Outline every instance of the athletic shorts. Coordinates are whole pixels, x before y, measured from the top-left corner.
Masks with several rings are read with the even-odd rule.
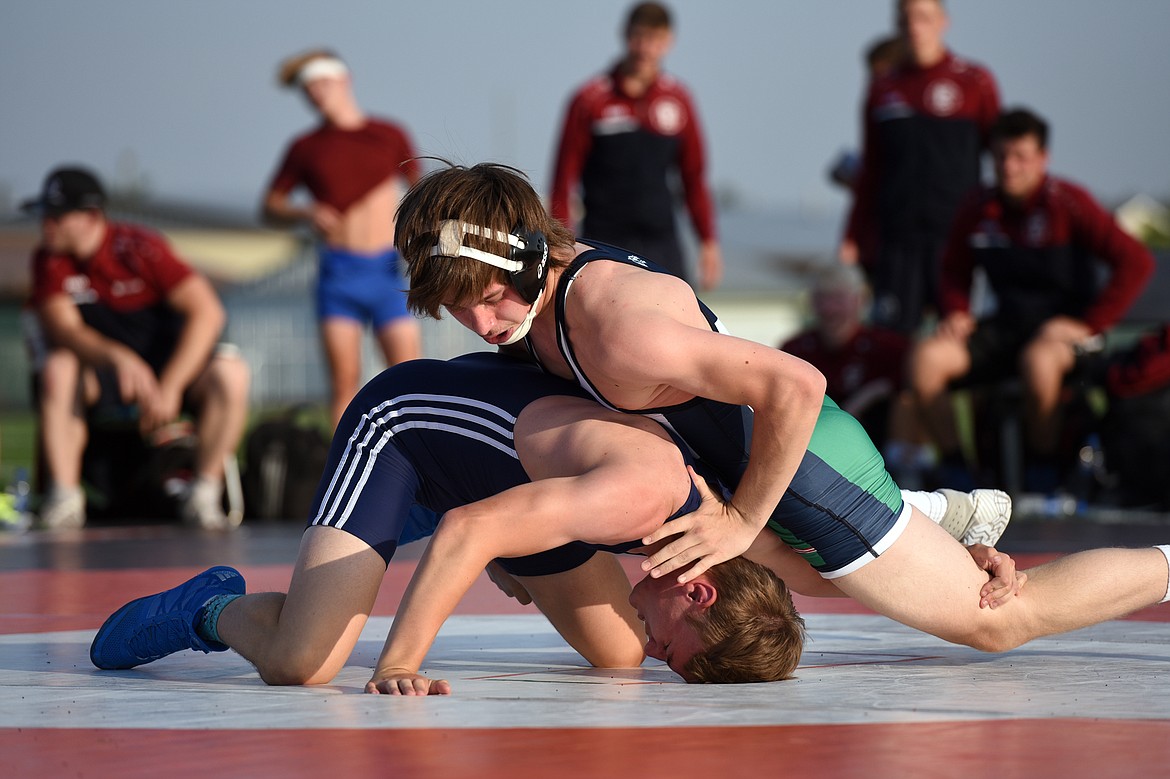
[[[891,546],[909,522],[910,508],[902,502],[901,492],[885,468],[884,460],[858,421],[826,397],[807,451],[794,478],[766,525],[825,578],[832,579],[857,570]],[[667,412],[664,417],[733,491],[746,464],[750,443],[751,411],[745,408],[705,401],[679,412]],[[712,462],[713,455],[723,462]]]
[[[996,319],[987,319],[979,322],[967,341],[971,364],[968,374],[959,380],[959,385],[965,386],[989,383],[1019,375],[1018,360],[1020,353],[1035,334],[1035,330],[1026,326],[1023,322],[1011,323]]]
[[[389,564],[398,546],[432,536],[441,517],[438,513],[415,502],[419,475],[406,456],[391,444],[381,448],[358,469],[349,469],[352,459],[338,460],[332,456],[318,490],[318,494],[308,520],[308,526],[319,525],[335,527],[365,542]],[[524,557],[497,560],[510,574],[528,576],[552,574],[572,570],[590,559],[597,550],[579,542],[574,542],[555,549]]]
[[[402,274],[398,253],[392,250],[372,255],[360,254],[333,247],[323,246],[319,249],[320,261],[316,303],[319,321],[336,316],[363,323],[370,322],[376,330],[395,320],[411,317],[406,302],[408,283]]]

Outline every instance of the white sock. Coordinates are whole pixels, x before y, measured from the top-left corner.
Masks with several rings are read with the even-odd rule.
[[[946,513],[947,505],[946,497],[937,492],[901,490],[903,500],[926,515],[938,525]]]
[[[1167,559],[1168,571],[1168,579],[1170,579],[1170,545],[1158,545],[1153,548],[1160,550]],[[1166,595],[1158,603],[1163,603],[1170,602],[1170,581],[1168,581],[1168,586]]]

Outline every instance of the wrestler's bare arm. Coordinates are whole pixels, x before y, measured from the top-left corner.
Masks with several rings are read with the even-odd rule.
[[[582,288],[571,293],[568,317],[572,330],[575,351],[587,374],[616,405],[628,408],[646,408],[681,402],[695,396],[752,407],[755,413],[749,464],[731,502],[714,513],[701,510],[681,519],[682,525],[660,530],[646,539],[648,545],[681,529],[686,533],[650,557],[643,567],[658,577],[697,561],[679,577],[681,582],[695,577],[711,566],[742,553],[750,546],[790,483],[804,455],[824,400],[825,378],[810,364],[764,345],[711,331],[698,311],[692,295],[684,295],[676,280],[633,271],[627,276],[611,278],[607,285],[581,280]],[[590,311],[601,311],[604,315],[590,316]]]
[[[677,447],[663,436],[640,429],[647,421],[620,418],[615,422],[579,418],[578,412],[594,411],[605,414],[595,403],[565,398],[571,409],[553,407],[530,425],[523,419],[516,425],[518,450],[535,481],[447,513],[440,522],[404,596],[381,655],[366,690],[373,693],[414,695],[449,691],[449,685],[433,682],[417,672],[442,624],[488,563],[498,557],[517,557],[551,549],[574,540],[611,545],[634,539],[660,524],[683,503],[690,486]]]

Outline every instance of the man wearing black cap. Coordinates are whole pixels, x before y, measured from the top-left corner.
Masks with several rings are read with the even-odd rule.
[[[177,258],[162,237],[138,226],[107,221],[104,210],[107,198],[99,181],[86,169],[65,166],[49,173],[40,195],[22,204],[24,211],[40,215],[42,239],[33,256],[33,302],[50,347],[42,373],[42,391],[39,405],[45,459],[51,487],[41,507],[41,521],[47,528],[76,528],[85,523],[85,500],[80,485],[81,458],[87,441],[86,408],[135,406],[144,436],[175,420],[184,408],[195,412],[198,438],[195,479],[181,509],[184,520],[205,528],[229,528],[221,503],[224,459],[237,446],[246,420],[247,367],[238,357],[214,352],[225,321],[224,309],[209,282]]]

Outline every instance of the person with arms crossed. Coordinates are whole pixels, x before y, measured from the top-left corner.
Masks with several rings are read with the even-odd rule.
[[[585,214],[579,233],[654,258],[676,276],[690,281],[675,222],[674,176],[680,179],[691,220],[699,239],[698,286],[706,291],[719,285],[723,269],[712,199],[706,182],[704,142],[698,116],[688,90],[673,77],[662,72],[662,62],[674,40],[670,11],[660,3],[646,2],[632,7],[624,29],[626,53],[610,72],[589,81],[573,95],[567,110],[556,155],[549,207],[554,217],[571,227],[574,195],[579,185]]]
[[[1027,108],[1004,112],[991,130],[996,185],[973,192],[955,220],[942,268],[942,318],[935,333],[914,348],[910,362],[910,379],[926,425],[938,446],[944,467],[965,472],[947,393],[949,383],[962,378],[985,382],[1020,375],[1025,386],[1027,463],[1025,489],[1049,493],[1060,485],[1057,465],[1062,384],[1080,354],[1121,318],[1145,286],[1155,267],[1151,252],[1119,228],[1115,220],[1081,186],[1048,174],[1048,124]],[[996,299],[996,312],[977,322],[969,310],[974,269],[983,269]],[[1107,284],[1099,288],[1096,263],[1105,263],[1111,272]]]
[[[361,383],[361,341],[365,324],[371,322],[388,365],[421,356],[420,326],[405,308],[405,286],[394,245],[393,219],[402,183],[416,181],[419,169],[410,140],[399,125],[367,115],[356,101],[348,67],[331,51],[318,48],[282,62],[279,81],[288,88],[300,88],[322,122],[316,129],[295,139],[288,147],[264,197],[263,212],[268,221],[281,225],[308,224],[319,234],[319,272],[316,303],[323,346],[330,373],[331,413],[334,426]],[[308,205],[301,205],[291,197],[297,187],[305,187],[313,199]]]
[[[180,509],[184,521],[209,529],[226,529],[233,525],[222,509],[225,459],[234,453],[246,424],[249,371],[238,355],[215,350],[227,317],[212,284],[177,258],[163,238],[139,226],[108,221],[105,213],[106,197],[100,182],[88,169],[63,166],[48,174],[41,195],[23,206],[41,217],[41,242],[34,255],[32,301],[49,347],[41,373],[40,413],[45,460],[51,488],[39,512],[46,528],[76,528],[85,524],[85,497],[81,487],[81,463],[88,436],[87,409],[135,405],[142,434],[148,435],[175,420],[185,408],[194,412],[198,439],[194,479]]]

